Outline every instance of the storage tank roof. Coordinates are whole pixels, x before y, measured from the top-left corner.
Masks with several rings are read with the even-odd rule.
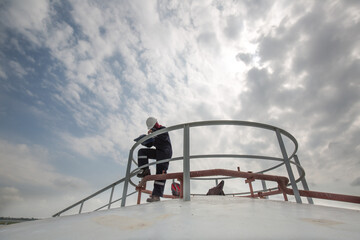
[[[360,211],[320,206],[268,200],[223,196],[203,196],[201,197],[192,197],[191,201],[175,200],[163,201],[78,215],[61,217],[28,222],[0,228],[0,239],[6,239],[123,239],[320,239],[359,239],[360,233],[359,227],[360,217]]]

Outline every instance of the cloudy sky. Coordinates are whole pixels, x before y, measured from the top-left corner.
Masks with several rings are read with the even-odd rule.
[[[299,143],[299,158],[305,169],[310,189],[360,196],[360,44],[360,2],[355,0],[341,1],[215,1],[75,1],[1,0],[0,8],[0,216],[29,217],[47,217],[85,196],[123,177],[129,151],[134,138],[146,131],[145,121],[148,116],[156,116],[161,124],[168,126],[195,121],[226,119],[261,122],[283,128],[295,136]],[[252,132],[232,127],[215,127],[210,130],[203,128],[194,129],[191,148],[192,154],[212,152],[280,154],[278,146],[270,144],[268,133]],[[240,165],[242,170],[261,170],[265,163],[246,161],[238,163],[227,160],[219,165],[234,167]],[[171,134],[176,157],[181,155],[181,132]],[[208,160],[191,164],[198,167],[211,165]],[[173,164],[169,171],[176,171],[179,165]]]

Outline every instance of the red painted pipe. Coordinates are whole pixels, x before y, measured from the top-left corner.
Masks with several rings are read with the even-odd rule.
[[[278,183],[279,189],[280,190],[268,192],[263,192],[260,194],[254,194],[253,197],[260,197],[273,195],[283,193],[285,201],[287,201],[287,197],[286,194],[294,195],[293,190],[286,187],[289,181],[289,179],[285,177],[279,176],[236,171],[221,169],[210,169],[212,170],[190,171],[190,177],[204,177],[221,175],[224,176],[239,177],[249,179],[254,179],[270,181],[274,181]],[[339,194],[311,191],[299,190],[300,196],[317,198],[331,200],[354,203],[360,204],[360,197],[358,196],[345,195]],[[148,181],[156,180],[177,179],[181,182],[181,193],[180,197],[182,198],[183,194],[183,182],[182,180],[183,176],[183,172],[173,173],[154,175],[150,175],[146,176],[142,179],[137,187],[143,189],[138,193],[142,192],[146,193],[151,194],[151,191],[145,189],[146,183]],[[164,195],[165,198],[175,198],[174,196],[170,195]]]
[[[251,178],[260,180],[273,181],[277,182],[281,185],[287,185],[289,181],[286,177],[270,175],[253,173],[244,172],[221,169],[210,169],[212,170],[191,171],[190,173],[190,177],[204,177],[220,175],[227,176],[246,178]],[[138,187],[143,186],[144,186],[145,182],[153,180],[179,179],[182,179],[184,173],[180,172],[178,173],[173,173],[153,175],[149,175],[144,177],[140,182],[138,186]]]
[[[339,201],[353,203],[360,204],[360,198],[359,196],[355,196],[339,194],[329,193],[323,192],[309,191],[303,190],[299,190],[300,195],[304,197],[309,197],[322,199]],[[293,190],[288,188],[285,189],[287,190],[285,190],[287,194],[294,195]]]
[[[289,180],[285,177],[260,174],[246,172],[236,171],[221,169],[210,169],[212,170],[190,171],[190,177],[204,177],[220,175],[226,176],[239,177],[250,179],[257,179],[278,182],[279,185],[286,185]],[[149,181],[156,180],[177,179],[180,181],[181,189],[180,198],[184,197],[183,196],[183,180],[182,182],[183,175],[183,172],[173,173],[153,175],[147,175],[142,179],[136,189],[142,189],[139,194],[142,192],[150,194],[153,192],[146,190],[146,182]],[[170,195],[164,195],[163,198],[174,198],[174,196]],[[140,204],[139,199],[141,199],[141,196],[138,196],[138,204]]]

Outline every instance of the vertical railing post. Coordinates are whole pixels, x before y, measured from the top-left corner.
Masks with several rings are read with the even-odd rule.
[[[113,196],[115,185],[113,185],[111,192],[110,198],[109,201],[108,209],[110,209]]]
[[[126,199],[127,193],[130,177],[131,164],[132,160],[132,155],[133,151],[131,150],[130,150],[127,167],[125,180],[124,181],[123,193],[121,203],[121,207],[125,207],[126,203]]]
[[[267,187],[266,182],[265,180],[261,180],[262,185],[264,192],[267,191]],[[263,197],[266,199],[268,199],[268,196]]]
[[[301,180],[304,190],[309,191],[309,188],[305,177],[305,175],[303,179],[301,179]],[[301,166],[300,162],[297,155],[294,155],[294,159],[297,164]],[[310,204],[314,204],[313,199],[311,197],[307,197],[308,203]],[[300,176],[302,173],[300,168],[298,166],[297,169]]]
[[[190,201],[190,137],[189,126],[187,123],[184,127],[184,131],[183,148],[183,195],[183,200],[186,201]]]
[[[277,127],[275,130],[280,147],[283,157],[285,164],[290,180],[293,192],[297,203],[302,203],[302,202],[299,191],[298,190],[293,172],[291,168],[290,160],[288,157],[285,146],[283,140],[281,136],[280,130]]]
[[[79,213],[80,214],[81,214],[84,202],[85,201],[82,201],[80,206]]]

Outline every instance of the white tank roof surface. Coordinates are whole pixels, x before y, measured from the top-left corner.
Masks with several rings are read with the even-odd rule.
[[[0,228],[0,239],[4,240],[17,239],[37,240],[42,239],[75,239],[79,240],[98,239],[226,239],[360,239],[359,225],[360,221],[360,211],[314,205],[285,202],[262,199],[255,199],[225,196],[197,196],[191,198],[191,201],[175,200],[163,201],[77,215],[52,218],[6,226]]]

